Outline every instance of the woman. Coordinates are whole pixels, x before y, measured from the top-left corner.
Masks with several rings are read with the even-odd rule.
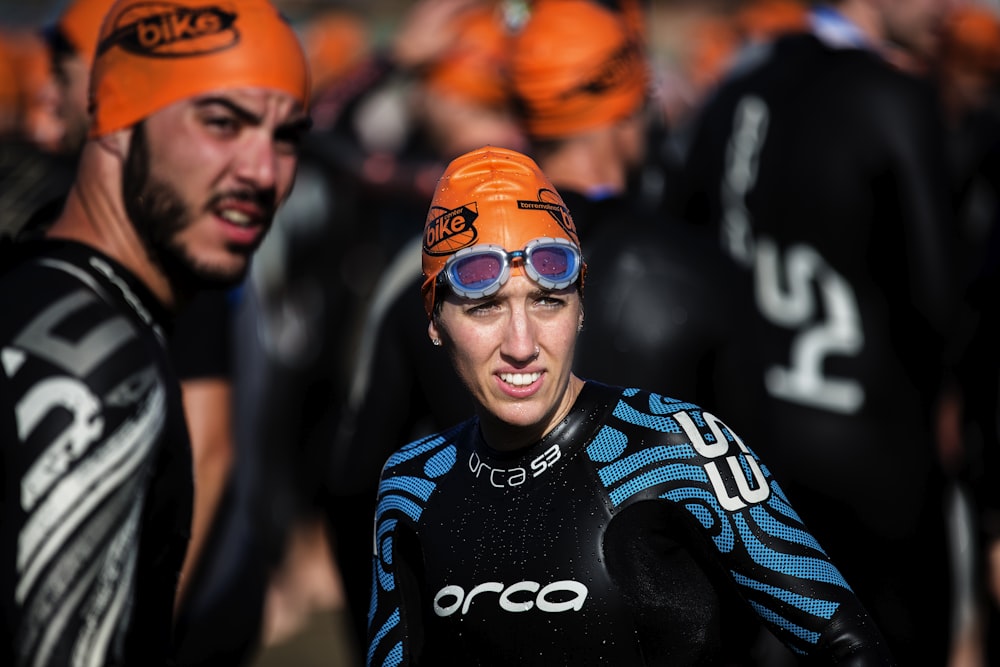
[[[792,650],[820,664],[891,665],[881,637],[844,579],[801,522],[764,466],[724,423],[698,406],[638,389],[622,389],[579,378],[572,373],[573,348],[584,321],[582,297],[585,269],[573,221],[555,189],[529,157],[489,146],[454,159],[440,180],[426,221],[423,251],[423,294],[431,343],[444,348],[474,400],[478,416],[449,430],[407,445],[390,458],[382,472],[376,521],[375,587],[370,615],[368,665],[685,665],[749,663],[747,647],[762,623]]]

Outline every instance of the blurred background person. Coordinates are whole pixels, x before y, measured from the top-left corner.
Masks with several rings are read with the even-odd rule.
[[[806,523],[837,562],[885,634],[900,664],[945,664],[959,633],[957,600],[945,508],[950,471],[942,463],[938,437],[939,409],[952,387],[960,310],[953,250],[956,239],[942,116],[931,82],[912,76],[932,55],[948,6],[941,0],[899,3],[870,0],[845,0],[811,9],[811,31],[780,38],[730,74],[699,112],[694,138],[687,151],[674,214],[711,229],[726,252],[744,267],[753,291],[754,316],[744,324],[741,340],[754,367],[741,381],[747,389],[742,413],[730,417],[768,459]]]
[[[589,0],[538,0],[515,36],[512,48],[511,83],[520,118],[531,142],[533,154],[574,212],[588,264],[602,269],[587,288],[588,318],[576,350],[576,368],[585,377],[605,377],[617,384],[656,387],[713,406],[721,399],[719,383],[728,348],[727,342],[738,314],[733,269],[708,235],[679,222],[658,217],[652,202],[643,197],[635,175],[649,162],[648,139],[656,121],[650,107],[649,66],[643,9],[636,3],[622,3],[617,12]]]
[[[978,521],[973,540],[982,556],[979,562],[986,583],[974,599],[984,612],[982,634],[985,638],[985,665],[1000,662],[1000,496],[996,482],[1000,477],[1000,352],[995,344],[1000,331],[995,311],[1000,293],[1000,145],[1000,17],[995,6],[968,2],[950,12],[945,24],[941,54],[935,70],[946,118],[957,210],[958,246],[956,255],[960,260],[960,288],[973,316],[968,330],[969,344],[959,365],[963,435],[960,445],[950,452],[954,464],[967,472]]]
[[[62,132],[56,109],[58,92],[51,72],[49,48],[37,30],[27,27],[3,26],[0,30],[0,237],[16,237],[37,217],[51,217],[55,215],[72,180],[75,161],[67,159],[56,152]]]

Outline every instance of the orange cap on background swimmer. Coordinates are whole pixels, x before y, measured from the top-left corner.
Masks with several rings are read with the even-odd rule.
[[[55,108],[57,96],[51,63],[49,45],[39,31],[27,29],[15,29],[11,31],[4,31],[0,40],[4,46],[8,71],[0,74],[0,93],[8,116],[7,124],[13,119],[21,136],[46,148],[54,148],[57,144],[62,131],[61,123],[57,120]]]
[[[424,82],[429,89],[444,94],[451,95],[490,107],[503,106],[508,98],[506,90],[507,65],[509,53],[509,39],[499,7],[492,5],[483,5],[462,13],[456,19],[457,42],[424,72]]]
[[[486,146],[455,158],[440,177],[428,213],[424,229],[422,261],[423,280],[421,291],[428,316],[432,315],[436,299],[436,280],[450,256],[463,248],[484,244],[496,244],[510,251],[523,249],[530,240],[546,237],[567,239],[579,247],[579,240],[574,222],[560,195],[532,159],[516,151],[498,147]]]
[[[798,0],[752,0],[737,11],[735,18],[736,27],[744,38],[750,40],[766,40],[771,39],[783,33],[807,30],[809,23],[808,8]]]
[[[267,0],[118,0],[110,10],[102,26],[91,78],[90,98],[93,114],[90,136],[97,137],[132,125],[153,113],[178,101],[216,90],[244,87],[266,88],[286,92],[307,108],[309,99],[308,67],[297,35],[289,24]]]
[[[57,29],[88,65],[92,64],[103,20],[108,11],[113,4],[114,0],[74,0],[67,5],[57,23]]]
[[[965,5],[952,12],[945,22],[943,45],[944,62],[948,65],[965,70],[987,73],[1000,72],[1000,15],[987,7],[970,5]]]
[[[310,72],[313,94],[317,93],[342,76],[355,65],[361,62],[370,50],[368,30],[363,20],[353,13],[341,10],[329,10],[310,19],[302,30],[302,39]]]
[[[699,96],[716,85],[730,64],[741,43],[741,38],[729,16],[708,15],[695,21],[689,31],[690,37],[688,41],[689,49],[684,58],[684,74]]]
[[[593,129],[626,118],[642,106],[648,91],[648,68],[641,38],[634,27],[621,16],[589,0],[539,0],[519,33],[514,39],[511,69],[511,83],[529,133],[538,138],[560,138]]]
[[[0,136],[17,131],[20,113],[20,89],[17,79],[13,56],[9,52],[9,48],[4,44],[3,35],[0,35]]]

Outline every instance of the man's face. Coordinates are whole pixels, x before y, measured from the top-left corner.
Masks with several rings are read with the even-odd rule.
[[[179,292],[189,292],[206,287],[223,287],[238,284],[246,273],[250,258],[269,228],[278,205],[289,195],[294,180],[299,142],[308,125],[306,116],[292,96],[267,89],[246,88],[222,91],[179,102],[152,115],[134,129],[123,181],[125,208],[151,258]]]

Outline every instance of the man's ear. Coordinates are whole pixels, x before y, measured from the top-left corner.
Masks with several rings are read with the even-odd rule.
[[[105,150],[113,154],[124,161],[128,154],[133,134],[133,127],[128,127],[105,134],[97,139],[98,144]]]

